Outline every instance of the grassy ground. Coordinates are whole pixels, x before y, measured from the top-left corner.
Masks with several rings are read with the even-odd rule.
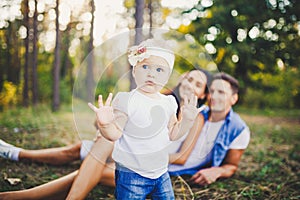
[[[188,177],[172,177],[175,193],[178,199],[294,199],[300,199],[300,128],[300,111],[256,111],[240,108],[238,110],[242,117],[250,127],[252,136],[250,144],[243,157],[239,167],[239,170],[232,178],[219,180],[210,186],[202,187],[190,185],[187,182]],[[84,137],[89,138],[93,137],[94,133],[79,136],[76,131],[73,120],[73,114],[71,108],[64,106],[61,111],[57,113],[53,113],[46,107],[41,106],[35,109],[14,109],[0,113],[0,138],[11,143],[24,148],[35,149],[54,147],[70,144]],[[19,163],[5,160],[0,157],[0,191],[17,190],[33,187],[57,178],[62,176],[76,169],[80,166],[80,161],[62,166],[54,166],[42,164],[30,163]],[[88,199],[113,199],[113,189],[99,185],[89,194]],[[16,185],[9,184],[4,177],[15,178],[19,178],[22,182]],[[91,124],[91,130],[93,130],[92,123]]]

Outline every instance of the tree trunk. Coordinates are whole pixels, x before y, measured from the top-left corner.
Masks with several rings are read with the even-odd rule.
[[[94,100],[94,95],[93,91],[94,83],[93,71],[94,59],[93,49],[93,45],[94,37],[93,39],[94,21],[94,17],[95,7],[94,0],[90,0],[91,12],[92,16],[91,23],[90,38],[88,46],[88,50],[89,56],[88,55],[87,78],[87,100],[93,102]]]
[[[135,37],[135,42],[134,40],[135,45],[137,45],[142,42],[143,38],[142,32],[143,22],[144,24],[143,16],[145,3],[144,0],[135,0],[136,5],[135,6],[136,12],[135,10],[135,15],[134,15],[136,23],[135,26],[135,32],[136,30]],[[132,76],[132,73],[130,73],[130,90],[134,89],[136,86],[135,82]]]
[[[37,106],[38,100],[38,82],[37,67],[38,63],[37,59],[38,55],[37,46],[38,38],[37,21],[37,0],[35,0],[35,9],[33,19],[33,56],[32,73],[32,99],[34,107],[36,104]]]
[[[59,109],[60,103],[60,93],[59,89],[60,77],[60,40],[59,21],[59,9],[58,11],[59,4],[59,0],[56,0],[56,5],[55,9],[56,15],[56,37],[55,54],[53,70],[53,98],[52,111],[56,111]]]
[[[13,33],[17,32],[18,28],[18,23],[14,22],[16,23],[10,23],[10,24],[7,29],[6,36],[8,51],[8,55],[6,58],[8,61],[6,71],[6,76],[7,74],[6,80],[13,83],[14,85],[18,85],[20,81],[20,64],[19,47],[19,43],[17,35]]]
[[[29,9],[28,0],[24,0],[23,3],[24,13],[23,11],[24,21],[24,25],[26,28],[27,33],[27,37],[25,39],[25,53],[24,70],[23,77],[24,81],[23,90],[23,105],[24,107],[28,107],[29,105],[29,68],[29,16],[28,18]]]
[[[149,26],[150,24],[149,33],[149,38],[153,37],[152,36],[152,32],[153,20],[152,15],[153,11],[152,4],[152,0],[149,0],[148,4],[149,14]]]
[[[5,67],[6,80],[10,82],[12,82],[12,77],[13,75],[12,71],[13,71],[11,66],[12,62],[12,56],[11,54],[12,50],[9,50],[13,47],[11,46],[12,42],[12,33],[13,35],[12,25],[10,25],[7,27],[6,36],[5,34],[6,39],[7,49],[7,55],[5,60],[7,61]]]
[[[136,7],[135,18],[136,22],[135,29],[136,27],[135,43],[136,45],[142,42],[143,38],[142,31],[143,24],[144,22],[143,18],[144,10],[145,3],[144,0],[136,0]]]
[[[5,65],[5,61],[4,60],[6,59],[0,59],[0,94],[3,88],[4,80],[4,69],[3,69]],[[5,52],[1,47],[0,49],[0,54],[1,58],[3,56],[4,58]]]

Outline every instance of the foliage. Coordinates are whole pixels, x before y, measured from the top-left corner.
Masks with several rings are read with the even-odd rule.
[[[19,90],[17,91],[18,99],[14,105],[22,105],[22,92],[24,81],[25,47],[25,39],[29,38],[30,42],[33,43],[32,39],[33,35],[32,30],[27,30],[27,26],[24,15],[28,15],[31,22],[34,6],[29,6],[29,10],[26,9],[26,1],[7,1],[0,5],[0,11],[4,13],[4,17],[1,18],[0,29],[0,93],[3,89],[4,85],[4,81],[12,82]],[[88,2],[83,2],[82,9],[70,12],[70,23],[61,26],[61,31],[62,44],[61,47],[62,51],[61,55],[60,76],[61,81],[60,86],[62,103],[70,102],[71,98],[73,75],[73,65],[80,63],[87,53],[86,45],[89,38],[85,33],[87,31],[85,23],[90,23],[82,18],[83,15],[89,12],[89,6],[85,6]],[[38,39],[37,43],[38,49],[38,72],[37,76],[38,80],[38,98],[43,102],[50,103],[52,96],[52,70],[54,57],[53,50],[53,38],[49,37],[54,29],[53,25],[55,18],[51,17],[51,13],[56,5],[53,0],[46,2],[38,2],[39,6],[39,20],[37,25],[38,33]],[[32,59],[30,59],[29,66],[29,90],[33,89],[32,82]],[[32,54],[32,43],[29,49],[29,58]],[[32,91],[29,91],[29,102],[32,97]],[[16,12],[7,13],[12,7]],[[77,48],[73,47],[76,41],[78,43]],[[21,13],[14,9],[20,9]],[[76,51],[78,52],[74,57]]]
[[[220,71],[225,71],[238,78],[242,86],[242,94],[249,92],[248,96],[255,94],[258,98],[252,98],[252,100],[257,99],[256,106],[264,106],[275,97],[277,103],[281,103],[277,106],[285,106],[285,102],[279,96],[284,93],[286,98],[291,98],[287,106],[290,107],[299,107],[299,104],[295,104],[299,98],[299,92],[297,87],[299,84],[299,67],[300,59],[296,51],[300,48],[299,21],[300,7],[296,0],[289,0],[265,1],[255,0],[250,2],[243,0],[239,1],[219,0],[213,1],[213,5],[205,6],[207,1],[202,0],[194,7],[182,14],[198,12],[198,16],[189,26],[189,33],[192,34],[197,41],[204,46],[210,45],[211,49],[211,53]],[[281,79],[282,85],[276,85],[272,79],[277,79]],[[293,88],[290,91],[287,82],[292,83]],[[257,75],[263,78],[265,82],[261,83],[262,79],[256,80]],[[278,95],[274,94],[275,88],[280,91]],[[291,71],[296,75],[290,75]],[[288,73],[290,77],[285,77]]]
[[[95,94],[101,94],[107,95],[109,91],[110,92],[114,91],[117,80],[118,82],[118,77],[111,75],[113,76],[102,76],[101,80],[97,83],[99,84],[97,85]],[[95,95],[95,100],[97,101],[98,98],[97,95]],[[106,97],[105,98],[106,100]]]
[[[177,9],[171,9],[161,6],[161,1],[155,0],[150,1],[145,0],[146,7],[143,18],[145,26],[161,27],[169,23],[169,17],[173,15],[176,23],[182,19],[178,31],[184,33],[186,38],[177,38],[178,40],[191,39],[191,35],[208,51],[220,70],[227,72],[238,78],[241,85],[240,103],[252,107],[279,107],[300,108],[299,81],[299,68],[300,58],[297,54],[300,48],[299,20],[300,4],[295,0],[254,0],[250,2],[245,0],[236,1],[224,0],[199,0],[194,7],[182,12]],[[26,23],[24,15],[28,12],[31,21],[34,6],[29,6],[29,11],[26,11],[25,1],[5,1],[0,8],[3,13],[11,8],[19,8],[23,12],[18,12],[11,16],[1,19],[0,28],[0,92],[4,92],[3,90],[5,81],[13,83],[17,89],[18,101],[11,101],[10,105],[22,105],[22,90],[24,82],[25,42],[26,38],[32,39],[31,30],[27,33]],[[76,71],[88,53],[88,44],[90,40],[90,21],[85,17],[90,15],[91,10],[88,4],[91,1],[84,1],[80,9],[70,6],[70,21],[60,27],[62,44],[60,78],[61,97],[63,102],[70,101],[69,95],[71,94]],[[53,1],[39,2],[38,41],[38,88],[39,100],[50,103],[52,96],[52,70],[54,57],[53,50],[53,42],[50,36],[54,29],[53,25],[55,18],[51,15],[56,5]],[[204,62],[209,56],[202,54],[192,56],[189,62],[178,56],[175,68],[179,72],[190,68],[190,64],[197,65],[206,69],[211,67]],[[117,27],[125,27],[134,28],[135,0],[126,0],[123,4],[125,8],[122,14],[123,19]],[[180,51],[183,55],[190,53],[189,48],[193,48],[193,44],[187,45],[183,44]],[[29,68],[30,77],[32,72],[32,66],[30,63]],[[8,102],[0,102],[3,108]],[[32,88],[30,79],[28,89]],[[28,97],[32,98],[31,90]],[[108,85],[109,80],[105,80]]]
[[[51,98],[53,94],[53,89],[51,71],[50,73],[47,69],[44,71],[40,71],[39,74],[39,81],[38,79],[39,85],[39,100],[44,103],[51,103]],[[60,81],[60,98],[62,103],[70,103],[72,98],[72,87],[69,85],[71,85],[68,80],[64,79]]]
[[[257,108],[294,108],[299,106],[299,95],[300,81],[298,78],[300,75],[298,70],[291,70],[287,69],[276,75],[274,75],[267,73],[257,73],[250,78],[256,83],[255,86],[248,88],[247,92],[243,98],[243,103],[248,106],[246,107]]]
[[[0,108],[4,108],[4,109],[9,107],[10,106],[16,105],[17,101],[17,95],[16,97],[17,89],[17,85],[16,87],[13,83],[5,81],[3,85],[3,89],[0,94]]]

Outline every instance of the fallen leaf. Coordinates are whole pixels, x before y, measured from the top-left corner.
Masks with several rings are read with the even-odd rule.
[[[17,178],[8,178],[4,179],[6,180],[12,185],[16,185],[21,182],[22,182],[21,179]]]

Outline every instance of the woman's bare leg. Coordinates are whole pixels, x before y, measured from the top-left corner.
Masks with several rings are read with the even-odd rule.
[[[110,158],[113,148],[113,142],[107,140],[103,137],[99,137],[93,146],[90,152],[83,162],[75,179],[68,195],[66,199],[84,199],[88,194],[100,181],[105,170],[108,165],[106,165],[107,158]],[[112,170],[108,170],[109,174]],[[114,177],[111,174],[110,177]]]
[[[79,172],[77,171],[60,178],[39,186],[25,190],[17,191],[6,192],[0,193],[0,199],[3,200],[9,199],[13,200],[24,199],[32,200],[41,199],[65,199],[69,192],[68,198],[73,199],[84,199],[93,188],[100,182],[101,184],[114,187],[115,186],[114,179],[114,172],[115,166],[113,162],[106,164],[107,158],[111,156],[111,154],[113,147],[113,143],[110,142],[103,138],[99,138],[95,143],[91,151],[91,152],[83,162]],[[72,189],[70,191],[71,185]]]
[[[76,171],[68,175],[39,186],[33,188],[20,191],[4,192],[0,194],[0,200],[10,199],[14,200],[15,199],[65,199],[67,195],[67,198],[70,199],[84,199],[88,194],[99,182],[101,179],[101,183],[108,186],[114,186],[114,163],[106,164],[106,160],[110,157],[113,149],[113,143],[101,137],[95,143],[91,151],[86,158],[82,164],[79,171],[80,172]],[[43,162],[45,160],[43,158],[39,161]],[[48,154],[46,151],[46,158]]]
[[[78,170],[58,179],[52,181],[36,187],[24,190],[7,192],[0,193],[0,200],[19,200],[24,199],[31,200],[44,199],[42,200],[48,199],[50,200],[55,199],[59,200],[60,199],[65,199],[69,192],[74,180],[78,173]],[[101,177],[100,183],[107,186],[115,187],[114,176],[114,171],[115,167],[114,162],[108,164],[104,166],[102,177],[98,176],[99,180]],[[85,194],[87,195],[91,189],[88,189]],[[93,179],[97,179],[96,175]],[[96,185],[95,184],[92,188]]]
[[[78,173],[78,171],[69,174],[65,176],[47,183],[36,187],[24,190],[7,192],[0,193],[0,199],[3,200],[20,200],[27,199],[25,200],[48,199],[65,199],[70,189],[75,178]]]
[[[110,162],[112,163],[108,163],[104,169],[103,172],[100,182],[100,184],[108,186],[115,187],[115,162]]]
[[[69,163],[72,161],[79,160],[80,158],[80,151],[82,143],[78,142],[76,144],[64,147],[53,148],[37,150],[26,150],[24,149],[20,150],[19,156],[19,160],[22,161],[27,161],[38,162],[56,165],[60,165],[64,164]]]

